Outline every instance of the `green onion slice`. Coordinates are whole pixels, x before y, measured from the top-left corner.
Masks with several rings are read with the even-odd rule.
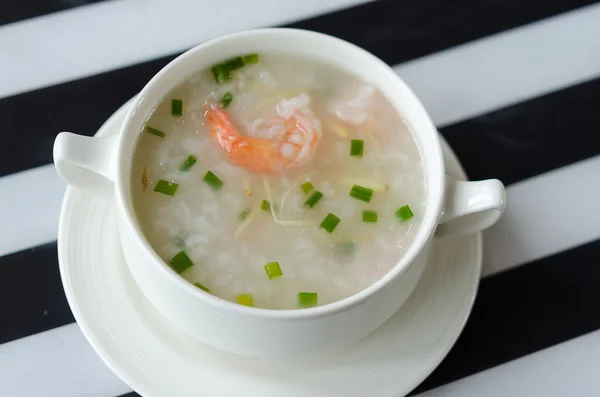
[[[239,304],[252,307],[254,306],[253,297],[253,295],[249,293],[245,293],[237,296],[237,300],[238,304]]]
[[[320,191],[316,191],[305,201],[304,206],[308,208],[312,208],[320,201],[323,196],[323,195]]]
[[[375,223],[378,219],[378,215],[376,211],[363,211],[363,216],[362,218],[363,222]]]
[[[320,227],[327,231],[328,233],[332,233],[335,228],[336,228],[340,221],[340,217],[339,219],[335,214],[329,213],[324,219],[320,225]]]
[[[246,65],[257,63],[259,62],[259,54],[254,53],[236,57],[231,58],[213,66],[211,69],[217,83],[223,83],[227,81],[231,80],[232,76],[230,72],[241,68]]]
[[[373,194],[373,190],[357,185],[353,185],[353,186],[349,194],[352,197],[359,200],[366,202],[370,202]]]
[[[401,221],[405,221],[412,218],[414,215],[412,211],[408,205],[405,205],[401,207],[395,213],[397,218]]]
[[[222,187],[224,183],[223,182],[220,178],[210,171],[208,171],[204,177],[203,179],[205,183],[215,190],[220,190]]]
[[[243,221],[247,219],[250,215],[251,213],[251,209],[249,208],[245,208],[238,216],[238,218]]]
[[[194,285],[195,286],[200,289],[208,293],[210,293],[210,291],[207,287],[202,284],[198,282],[195,282]]]
[[[232,93],[230,92],[226,92],[223,96],[221,100],[219,102],[222,108],[227,108],[231,102],[233,98]]]
[[[278,262],[272,262],[265,265],[264,268],[267,275],[270,280],[281,277],[283,273],[282,272],[281,268]]]
[[[270,203],[266,200],[262,200],[260,206],[261,209],[265,211],[270,211],[271,205],[270,207]]]
[[[194,265],[193,263],[185,251],[181,251],[172,258],[169,262],[174,270],[179,274],[186,270]]]
[[[161,138],[163,138],[167,135],[165,133],[157,129],[147,126],[146,128],[146,132],[152,134]]]
[[[318,293],[314,292],[299,292],[298,295],[298,305],[301,306],[314,306],[317,304],[318,300]]]
[[[197,161],[197,157],[194,155],[189,155],[187,159],[181,165],[179,169],[180,171],[185,172],[189,170]]]
[[[362,157],[363,153],[364,140],[359,140],[353,139],[352,141],[351,139],[350,155],[356,157]]]
[[[174,196],[179,186],[179,184],[160,179],[157,183],[153,191],[164,194],[171,196]]]
[[[226,69],[226,70],[231,71],[241,68],[244,66],[243,58],[238,56],[227,60],[220,64]]]
[[[242,56],[241,58],[243,62],[244,65],[254,64],[259,62],[259,56],[257,53],[253,53],[251,54],[247,54]]]
[[[180,99],[172,99],[171,102],[171,114],[174,116],[181,116],[182,114],[182,100]]]
[[[232,79],[232,77],[229,71],[224,65],[220,64],[212,67],[211,69],[217,83],[223,83]]]
[[[314,188],[312,183],[310,182],[305,182],[300,186],[302,191],[306,194],[307,194],[313,190]]]

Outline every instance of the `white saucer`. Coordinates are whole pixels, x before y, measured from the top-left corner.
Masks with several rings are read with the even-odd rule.
[[[236,396],[252,397],[383,396],[404,396],[425,379],[442,360],[458,337],[471,309],[480,277],[482,244],[480,234],[436,241],[429,263],[417,287],[405,305],[382,327],[356,344],[337,352],[293,359],[252,359],[221,352],[202,344],[173,326],[154,309],[141,293],[128,270],[120,249],[116,224],[116,211],[112,201],[93,197],[69,187],[65,196],[60,219],[58,246],[61,275],[67,298],[74,315],[85,336],[98,354],[118,376],[140,394],[147,397]],[[117,134],[129,104],[124,104],[102,127],[97,135]],[[448,145],[444,142],[447,170],[450,175],[464,179],[465,175]]]

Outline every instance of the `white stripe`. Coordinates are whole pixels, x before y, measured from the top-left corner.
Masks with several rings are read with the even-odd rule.
[[[404,80],[410,85],[429,111],[437,126],[443,126],[556,90],[595,78],[600,77],[600,40],[591,39],[600,37],[600,3],[590,6],[446,50],[401,65],[395,68]]]
[[[57,397],[113,397],[132,391],[110,371],[95,353],[85,339],[76,323],[75,323],[15,341],[0,345],[0,397],[29,397],[34,396]]]
[[[56,240],[60,208],[66,186],[56,173],[53,164],[6,176],[0,178],[0,220],[0,256]]]
[[[563,251],[600,238],[600,155],[593,158],[570,165],[512,185],[507,190],[507,205],[505,214],[497,224],[484,233],[484,266],[482,275],[485,276],[556,253]]]
[[[237,31],[253,28],[277,25],[367,2],[363,0],[298,0],[272,1],[266,6],[252,0],[229,0],[225,2],[210,0],[187,1],[183,0],[113,0],[22,21],[0,27],[0,64],[2,68],[0,75],[0,97],[7,96],[99,73],[186,50],[205,40]]]
[[[600,331],[596,331],[586,335],[519,359],[418,395],[418,397],[506,397],[510,396],[521,397],[554,397],[577,396],[600,396],[600,379],[598,375],[600,366]]]

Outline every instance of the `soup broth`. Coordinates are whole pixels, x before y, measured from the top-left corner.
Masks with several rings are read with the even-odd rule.
[[[133,178],[132,189],[136,214],[144,234],[157,253],[180,275],[199,288],[224,299],[246,305],[272,309],[292,309],[327,304],[350,296],[373,284],[395,266],[412,242],[419,227],[425,204],[425,183],[418,147],[402,118],[381,93],[368,83],[341,69],[317,60],[290,54],[268,53],[237,58],[200,73],[173,90],[153,112],[140,135],[136,148],[135,163],[141,172]]]

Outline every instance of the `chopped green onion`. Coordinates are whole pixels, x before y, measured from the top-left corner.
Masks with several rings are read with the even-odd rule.
[[[186,159],[184,163],[182,163],[179,169],[180,171],[185,172],[189,170],[197,161],[197,157],[193,155],[189,155],[187,159]]]
[[[371,199],[373,194],[373,190],[363,187],[354,184],[349,194],[352,197],[359,200],[366,202],[370,202]]]
[[[237,296],[237,300],[238,304],[242,304],[241,305],[253,307],[254,306],[253,299],[253,295],[249,293],[245,293]]]
[[[205,183],[215,190],[219,190],[221,189],[223,185],[223,181],[213,173],[209,170],[204,177],[203,179]]]
[[[242,58],[242,57],[237,56],[239,57],[232,58],[227,60],[222,63],[221,64],[226,70],[231,71],[241,68],[244,66],[244,62]]]
[[[182,114],[182,100],[180,99],[172,99],[171,104],[171,112],[173,116],[181,116]]]
[[[319,201],[323,196],[322,192],[316,191],[305,201],[304,206],[308,208],[313,208]]]
[[[282,276],[282,271],[278,262],[272,262],[270,263],[265,265],[264,267],[267,275],[270,280],[277,278]]]
[[[314,188],[312,183],[310,182],[306,182],[301,185],[301,190],[306,194],[307,194],[313,190]]]
[[[174,196],[179,186],[179,184],[160,179],[157,183],[153,191],[164,194],[171,196]]]
[[[376,211],[363,211],[363,216],[362,218],[363,222],[369,222],[373,223],[377,222],[378,218],[378,215]]]
[[[298,302],[299,306],[314,306],[317,304],[318,300],[318,293],[312,292],[299,292],[298,295]]]
[[[362,157],[363,153],[364,140],[360,140],[352,139],[351,142],[350,155],[356,157]]]
[[[179,274],[186,270],[194,265],[193,263],[185,251],[181,251],[172,258],[169,262],[174,270]]]
[[[217,83],[222,83],[231,80],[232,76],[230,72],[243,67],[243,66],[251,64],[258,63],[259,59],[259,54],[247,54],[245,55],[236,57],[228,59],[221,63],[214,65],[211,69]]]
[[[211,69],[217,83],[223,83],[227,81],[231,80],[232,77],[229,71],[224,65],[220,64],[212,67]]]
[[[320,225],[320,227],[327,231],[328,233],[332,233],[335,228],[339,224],[340,220],[337,216],[331,213],[329,213],[324,219]]]
[[[200,289],[208,293],[210,293],[210,291],[207,287],[202,284],[198,282],[195,282],[194,285],[195,286]]]
[[[161,138],[164,138],[166,134],[163,132],[157,129],[147,126],[145,131]]]
[[[409,206],[405,205],[401,207],[395,213],[397,218],[401,221],[405,221],[413,217],[414,215]]]
[[[260,206],[261,209],[265,211],[270,211],[271,205],[270,207],[270,203],[266,200],[262,200]]]
[[[221,100],[219,102],[222,108],[227,108],[231,102],[233,98],[231,92],[226,92],[223,96]]]
[[[247,219],[249,216],[251,212],[251,209],[249,208],[245,208],[238,216],[238,218],[243,221]]]
[[[244,64],[245,65],[258,63],[259,61],[259,55],[255,53],[251,53],[253,54],[247,54],[242,56],[241,58]]]

